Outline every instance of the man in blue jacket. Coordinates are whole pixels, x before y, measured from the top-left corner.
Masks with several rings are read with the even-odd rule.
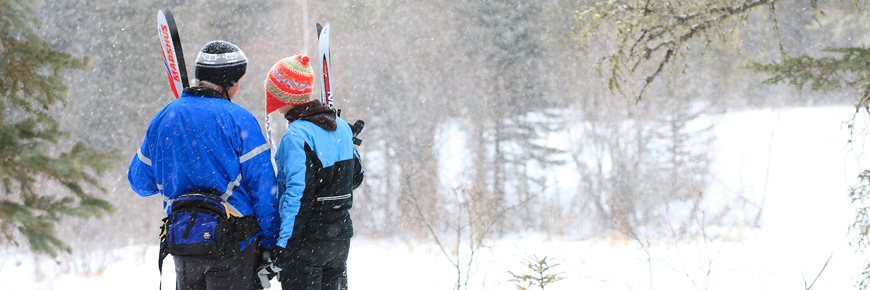
[[[240,228],[246,235],[239,240],[237,249],[216,259],[199,259],[195,256],[174,256],[178,289],[257,289],[259,284],[256,274],[262,249],[275,248],[280,221],[277,209],[276,182],[269,147],[255,117],[244,108],[231,102],[239,89],[239,81],[245,74],[247,63],[245,55],[236,45],[223,41],[213,41],[203,47],[196,60],[194,86],[184,90],[182,95],[159,111],[147,128],[144,140],[129,166],[128,179],[133,190],[141,196],[163,195],[165,213],[171,214],[174,199],[186,193],[197,192],[212,192],[219,196],[230,217],[251,222]]]
[[[265,82],[266,92],[267,114],[276,110],[283,114],[290,123],[279,145],[275,159],[278,171],[278,193],[280,204],[281,225],[274,264],[281,268],[279,279],[284,290],[295,289],[347,289],[346,264],[353,228],[349,211],[352,206],[353,192],[363,181],[363,171],[359,156],[353,146],[353,135],[350,126],[336,115],[336,111],[310,98],[314,79],[309,57],[305,55],[297,55],[281,60],[272,67]]]

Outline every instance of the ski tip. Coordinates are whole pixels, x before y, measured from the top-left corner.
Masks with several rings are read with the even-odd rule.
[[[167,22],[173,22],[174,24],[174,18],[171,12],[167,7],[166,9],[162,10],[158,10],[158,17],[161,17],[167,20]]]
[[[169,8],[167,8],[161,12],[166,15],[165,16],[165,17],[168,21],[172,21],[174,24],[174,17],[172,13]]]
[[[320,35],[323,27],[321,27],[323,26],[319,23],[314,24],[316,25],[316,30],[318,38],[319,38]]]

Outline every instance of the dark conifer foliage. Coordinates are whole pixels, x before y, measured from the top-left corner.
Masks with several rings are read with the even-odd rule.
[[[60,251],[70,251],[69,245],[57,237],[55,226],[65,217],[85,217],[100,216],[112,211],[111,205],[92,192],[105,190],[99,185],[99,177],[116,163],[117,154],[113,152],[101,152],[81,142],[73,144],[66,142],[69,134],[61,129],[55,115],[67,105],[67,88],[61,74],[68,70],[88,69],[89,58],[78,58],[54,49],[36,33],[40,26],[40,20],[37,16],[38,1],[4,0],[0,3],[0,95],[0,203],[0,241],[16,245],[25,244],[34,252],[55,255]]]

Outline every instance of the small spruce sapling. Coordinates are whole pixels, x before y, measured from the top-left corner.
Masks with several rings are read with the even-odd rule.
[[[550,264],[552,259],[546,257],[542,258],[539,258],[535,255],[524,260],[526,267],[530,269],[535,273],[531,274],[526,274],[518,275],[510,271],[507,271],[511,277],[509,281],[517,282],[517,290],[529,290],[529,287],[536,286],[543,290],[545,286],[564,279],[564,277],[559,276],[564,273],[551,274],[552,270],[560,264]]]

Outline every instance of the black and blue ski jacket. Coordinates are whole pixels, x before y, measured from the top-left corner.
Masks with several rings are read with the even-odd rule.
[[[362,182],[364,173],[358,153],[354,148],[351,128],[346,122],[336,116],[335,111],[322,104],[317,99],[291,109],[285,116],[290,122],[287,131],[280,142],[276,157],[279,201],[280,205],[281,227],[277,245],[286,248],[289,241],[297,241],[304,238],[331,240],[347,240],[353,236],[353,227],[349,211],[352,206],[353,192]]]

